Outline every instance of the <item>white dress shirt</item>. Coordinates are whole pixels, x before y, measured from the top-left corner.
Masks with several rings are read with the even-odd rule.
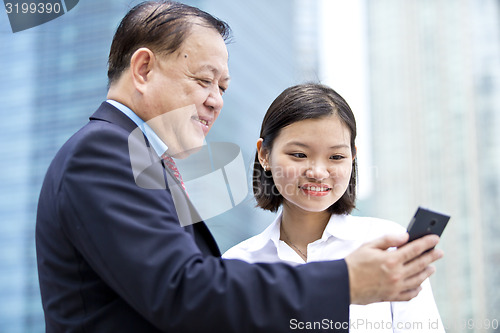
[[[433,296],[429,280],[427,278],[422,285],[422,290],[417,297],[407,302],[383,302],[366,305],[350,305],[350,332],[445,332]],[[406,232],[403,227],[390,221],[367,217],[360,217],[348,215],[332,215],[325,229],[321,238],[309,244],[307,248],[307,262],[342,259],[365,243],[387,234],[396,234]],[[304,260],[287,244],[280,240],[280,226],[282,214],[279,214],[275,221],[261,233],[244,241],[228,250],[222,257],[229,259],[239,259],[249,262],[285,262],[292,265],[305,264]]]

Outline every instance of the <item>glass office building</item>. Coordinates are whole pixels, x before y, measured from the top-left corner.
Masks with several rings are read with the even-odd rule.
[[[495,220],[500,202],[500,107],[500,3],[496,0],[448,0],[422,1],[379,0],[365,1],[370,84],[372,192],[359,203],[360,210],[356,214],[377,216],[406,224],[418,205],[450,213],[452,218],[440,245],[446,252],[446,258],[437,264],[438,272],[432,279],[435,296],[448,332],[461,332],[462,323],[472,320],[478,326],[486,320],[499,320],[500,294],[496,287],[500,278],[500,224]],[[14,34],[10,30],[6,14],[0,11],[0,64],[4,78],[0,83],[3,121],[0,125],[0,137],[3,162],[0,166],[0,332],[44,332],[44,326],[37,277],[34,243],[35,212],[40,186],[47,167],[59,147],[82,125],[105,98],[107,89],[106,64],[111,39],[119,21],[130,7],[140,1],[108,0],[84,0],[67,14],[41,26]],[[233,30],[233,40],[228,44],[231,85],[225,96],[225,106],[207,141],[231,142],[240,146],[249,181],[262,117],[273,99],[285,88],[296,83],[321,79],[319,69],[318,21],[321,2],[316,0],[258,0],[254,1],[224,0],[187,0],[183,2],[200,7],[228,22]],[[238,242],[260,231],[272,221],[274,215],[255,209],[250,187],[247,198],[231,210],[206,221],[223,251]]]
[[[9,52],[21,55],[13,58],[4,47],[0,52],[0,58],[2,62],[2,72],[8,80],[3,80],[2,87],[0,94],[2,102],[2,121],[0,125],[0,133],[2,142],[1,149],[2,159],[0,177],[1,188],[0,196],[0,331],[8,331],[7,328],[14,327],[14,332],[20,332],[25,320],[26,310],[30,305],[26,300],[30,289],[31,281],[35,277],[29,275],[32,268],[33,246],[32,221],[33,215],[30,211],[30,179],[29,175],[30,165],[29,151],[31,144],[31,129],[32,101],[34,97],[34,86],[28,86],[24,89],[13,89],[14,86],[22,87],[26,84],[25,78],[32,74],[34,67],[31,57],[26,56],[32,48],[33,37],[29,36],[22,38],[13,38],[9,26],[2,26],[0,33],[0,45],[10,45]]]
[[[119,20],[127,5],[119,1],[84,1],[69,13],[44,25],[13,34],[9,28],[6,13],[1,13],[0,35],[2,70],[8,80],[2,80],[0,94],[3,106],[2,113],[3,120],[0,133],[3,161],[0,174],[2,186],[1,196],[0,223],[0,332],[44,332],[44,325],[37,276],[34,237],[36,207],[42,180],[49,163],[58,149],[75,130],[87,122],[90,114],[105,97],[107,84],[106,77],[106,63],[110,40]]]
[[[129,8],[140,1],[106,0],[85,0],[61,17],[38,27],[14,34],[10,30],[6,13],[0,13],[0,59],[4,79],[0,83],[0,98],[3,106],[0,136],[3,162],[0,166],[1,191],[0,216],[0,332],[44,332],[44,324],[38,285],[34,240],[34,232],[37,200],[44,174],[56,151],[76,130],[87,122],[89,117],[105,98],[107,90],[106,63],[112,36],[120,20]],[[316,54],[316,30],[309,26],[316,14],[316,2],[283,0],[271,1],[191,0],[182,2],[200,7],[228,22],[232,28],[234,37],[229,45],[231,84],[225,98],[224,110],[207,140],[232,142],[239,145],[250,176],[254,153],[263,115],[274,98],[285,88],[303,79],[315,80],[317,64],[310,54]],[[255,209],[251,191],[245,201],[230,211],[207,221],[218,241],[222,251],[262,229],[273,220],[273,216]]]
[[[267,109],[273,100],[288,86],[305,81],[317,81],[319,48],[317,24],[318,10],[318,1],[298,0],[291,1],[287,0],[267,1],[198,0],[189,2],[225,20],[233,29],[233,40],[228,44],[229,58],[229,68],[232,79],[229,89],[225,97],[223,110],[206,141],[221,141],[237,143],[240,147],[247,166],[248,185],[250,185],[256,144],[260,131],[260,124]],[[273,221],[274,215],[256,208],[250,186],[246,201],[227,212],[207,221],[223,252],[231,246],[261,231]]]
[[[379,1],[366,1],[367,6],[370,70],[373,164],[376,171],[370,205],[373,215],[389,218],[406,225],[419,204],[453,215],[440,245],[446,252],[445,259],[437,263],[438,272],[432,279],[434,292],[444,322],[451,332],[474,331],[494,331],[486,328],[488,321],[499,320],[500,293],[497,287],[500,280],[500,257],[498,211],[500,204],[500,105],[500,4],[497,0],[433,1],[411,1],[383,0]],[[462,327],[464,323],[475,325],[469,329]]]

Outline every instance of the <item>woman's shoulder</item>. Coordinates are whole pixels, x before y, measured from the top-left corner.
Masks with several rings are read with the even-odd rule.
[[[362,235],[363,235],[364,241],[368,241],[372,239],[378,238],[390,234],[398,234],[406,232],[405,228],[399,224],[393,221],[374,217],[370,217],[358,216],[347,215],[346,218],[349,226],[350,226]]]
[[[255,236],[254,236],[243,241],[237,244],[226,251],[222,256],[223,258],[228,259],[238,259],[245,260],[250,257],[250,250],[253,250],[255,246],[259,239],[260,234]]]
[[[239,259],[251,262],[262,261],[264,257],[275,254],[276,248],[273,244],[272,238],[274,237],[276,232],[279,232],[279,224],[277,218],[273,223],[260,233],[241,242],[232,247],[221,256],[226,259]]]

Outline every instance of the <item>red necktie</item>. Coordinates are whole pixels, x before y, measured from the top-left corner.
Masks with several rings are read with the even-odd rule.
[[[187,194],[186,188],[179,171],[174,161],[170,156],[165,153],[161,157],[165,163],[165,164],[172,172],[175,177],[180,183],[182,187],[186,193]]]

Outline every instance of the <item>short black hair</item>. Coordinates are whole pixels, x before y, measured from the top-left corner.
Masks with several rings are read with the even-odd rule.
[[[355,141],[356,135],[356,122],[353,112],[345,100],[331,88],[325,85],[314,83],[306,83],[287,88],[274,100],[264,116],[259,137],[263,139],[262,147],[270,152],[272,148],[274,141],[284,127],[301,120],[314,119],[335,115],[346,125],[350,132],[350,140],[352,155],[356,155]],[[257,202],[257,206],[275,213],[283,203],[283,197],[276,188],[271,172],[264,170],[259,162],[258,154],[256,152],[253,173],[253,191]],[[355,157],[352,162],[352,172],[347,189],[340,199],[328,208],[328,211],[334,214],[349,214],[355,207],[357,171],[357,161]]]
[[[116,31],[111,45],[108,63],[108,79],[110,85],[119,78],[123,72],[129,67],[131,58],[135,51],[142,47],[147,47],[152,51],[167,55],[176,51],[181,45],[190,33],[193,24],[198,23],[216,30],[226,42],[230,38],[231,30],[227,23],[195,7],[172,1],[146,1],[135,6],[125,15]]]

